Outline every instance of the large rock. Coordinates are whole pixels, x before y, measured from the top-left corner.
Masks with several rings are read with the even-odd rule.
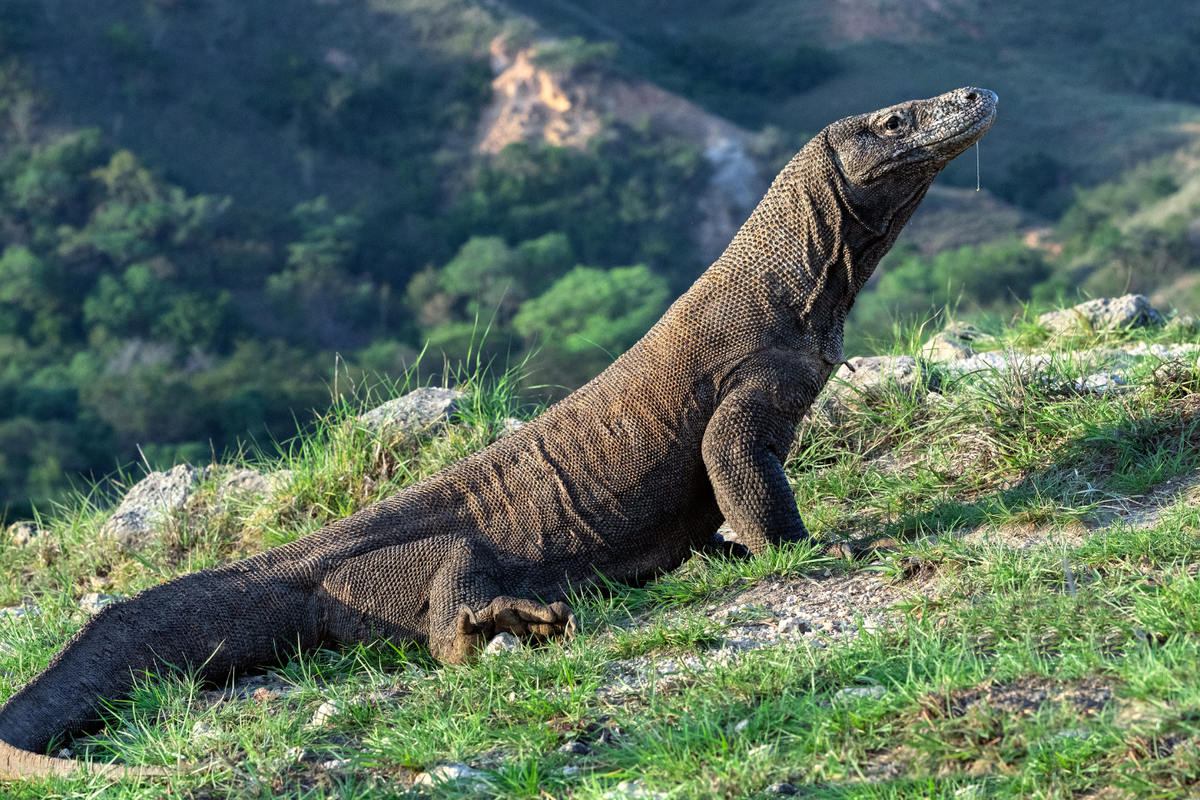
[[[973,357],[976,353],[971,343],[985,336],[978,328],[965,323],[956,322],[950,324],[942,331],[933,337],[922,349],[922,354],[931,361],[938,362],[946,362],[962,360]]]
[[[929,394],[933,378],[921,360],[912,356],[853,357],[837,371],[813,406],[814,418],[829,424],[838,424],[855,408],[871,405],[894,393],[905,393],[923,397]]]
[[[882,399],[888,394],[894,392],[926,394],[930,376],[921,361],[912,356],[890,356],[854,357],[840,367],[828,387],[831,393],[845,400],[858,400],[866,402],[874,402]]]
[[[374,432],[411,430],[420,431],[445,422],[460,411],[460,400],[466,395],[459,391],[435,387],[423,387],[394,400],[389,401],[359,417],[359,425]]]
[[[1143,295],[1130,294],[1115,298],[1099,298],[1082,303],[1072,308],[1043,314],[1038,319],[1038,323],[1054,334],[1093,331],[1099,332],[1161,324],[1164,320],[1161,314],[1151,306],[1149,300]]]
[[[184,464],[165,472],[154,472],[133,486],[101,530],[101,535],[127,545],[136,546],[143,545],[172,514],[182,509],[200,481],[207,475],[207,469],[200,469]]]
[[[1168,330],[1181,331],[1186,335],[1193,336],[1200,334],[1200,320],[1191,315],[1182,315],[1174,318],[1168,322],[1167,326]]]
[[[18,547],[26,547],[39,541],[43,541],[47,532],[38,528],[35,523],[27,521],[20,521],[9,526],[6,533],[10,542]]]
[[[236,468],[229,471],[221,480],[218,494],[223,497],[228,494],[245,496],[267,494],[272,488],[272,477],[248,468]]]

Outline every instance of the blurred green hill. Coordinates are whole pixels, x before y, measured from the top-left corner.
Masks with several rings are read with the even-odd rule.
[[[896,327],[953,314],[985,323],[1087,293],[1154,292],[1160,305],[1200,311],[1200,149],[1200,8],[1177,4],[901,0],[797,3],[616,0],[589,9],[564,0],[95,0],[85,12],[61,0],[0,0],[0,512],[11,521],[51,502],[72,482],[86,483],[138,463],[160,467],[285,440],[346,387],[404,373],[420,354],[428,380],[465,357],[529,365],[529,390],[553,396],[586,381],[639,336],[720,250],[781,164],[814,132],[836,118],[971,83],[1000,93],[1001,116],[980,150],[979,175],[969,154],[948,169],[855,309],[848,343],[856,352],[886,345]]]

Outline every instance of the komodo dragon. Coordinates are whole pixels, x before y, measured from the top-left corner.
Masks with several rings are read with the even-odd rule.
[[[77,762],[38,755],[52,741],[96,722],[103,700],[127,696],[137,676],[188,667],[203,678],[223,680],[235,669],[261,667],[326,642],[353,643],[382,638],[426,643],[438,661],[461,664],[499,632],[537,638],[573,634],[575,621],[564,598],[598,579],[636,583],[677,567],[727,520],[750,551],[809,539],[782,466],[797,425],[843,357],[843,325],[857,294],[914,211],[939,170],[983,136],[995,117],[997,97],[987,89],[967,88],[838,121],[813,138],[786,166],[725,252],[636,344],[595,379],[516,432],[437,474],[306,537],[249,558],[171,580],[104,609],[85,624],[43,671],[0,708],[0,775],[13,777],[67,774],[82,768]],[[147,774],[154,771],[92,766],[111,775]]]

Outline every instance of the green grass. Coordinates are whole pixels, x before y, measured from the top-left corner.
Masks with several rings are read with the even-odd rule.
[[[599,799],[627,780],[672,798],[751,797],[784,780],[810,798],[1193,797],[1200,779],[1200,510],[1187,490],[1198,469],[1195,395],[1151,381],[1148,365],[1130,373],[1147,388],[1117,396],[1082,395],[995,375],[980,381],[943,381],[941,402],[896,393],[834,421],[816,419],[803,427],[787,466],[802,514],[819,538],[895,539],[895,548],[854,563],[823,556],[813,547],[787,547],[744,562],[700,555],[652,584],[574,598],[582,631],[574,641],[489,656],[467,667],[439,667],[421,647],[381,644],[311,653],[273,670],[256,695],[233,700],[180,674],[149,680],[130,699],[115,703],[105,730],[69,744],[76,755],[145,765],[186,762],[206,769],[140,785],[81,779],[4,784],[4,797],[382,798],[404,796],[415,775],[443,763],[466,762],[485,772],[488,788],[442,785],[432,795]],[[291,539],[384,496],[495,440],[503,418],[520,412],[513,382],[478,380],[463,416],[444,430],[381,440],[351,424],[361,406],[341,404],[310,434],[280,448],[268,463],[291,474],[268,500],[217,501],[216,478],[166,527],[162,539],[136,553],[95,539],[104,515],[95,494],[47,514],[48,541],[25,549],[0,541],[0,594],[6,604],[34,600],[43,613],[0,624],[0,696],[6,696],[38,672],[79,625],[74,602],[88,590],[127,594],[171,576]],[[767,579],[805,588],[839,575],[911,590],[889,626],[860,628],[855,636],[797,638],[728,658],[718,647],[736,621],[712,612]],[[1154,500],[1160,513],[1145,525],[1122,514]],[[327,724],[309,724],[325,702],[336,708]],[[872,685],[882,693],[848,698],[841,690]],[[559,750],[573,740],[590,744],[586,756]],[[1063,378],[1087,373],[1063,356]],[[634,689],[620,689],[618,677],[642,675]],[[1026,547],[1013,532],[1038,537]],[[379,400],[359,392],[362,407]]]

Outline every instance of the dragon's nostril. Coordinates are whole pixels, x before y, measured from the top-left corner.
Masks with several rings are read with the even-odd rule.
[[[979,96],[977,92],[971,91],[966,94],[966,101],[975,101]]]

